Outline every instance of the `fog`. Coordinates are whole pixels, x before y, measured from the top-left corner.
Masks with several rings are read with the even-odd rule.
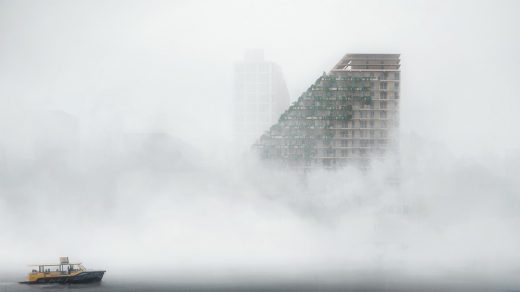
[[[373,280],[388,274],[428,281],[479,281],[519,286],[517,274],[520,269],[520,183],[517,178],[520,168],[519,96],[515,86],[519,76],[520,22],[516,14],[520,5],[513,1],[281,1],[0,1],[0,270],[23,277],[27,264],[56,261],[59,255],[83,261],[88,267],[107,269],[107,277],[143,276],[164,279],[195,279],[199,281],[276,278],[332,282],[367,277]],[[346,53],[401,53],[400,152],[374,164],[367,171],[349,167],[335,171],[315,171],[306,174],[268,167],[252,155],[235,153],[232,128],[233,66],[247,48],[264,48],[267,58],[281,66],[293,101],[324,71],[328,71]]]

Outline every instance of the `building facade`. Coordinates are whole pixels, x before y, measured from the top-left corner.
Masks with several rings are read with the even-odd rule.
[[[235,64],[235,98],[234,102],[235,108],[235,138],[237,146],[242,150],[248,150],[255,142],[272,124],[276,123],[279,117],[290,104],[290,100],[288,90],[281,69],[277,64],[264,60],[263,50],[249,50],[246,51],[244,60]]]
[[[284,164],[291,167],[306,168],[320,167],[333,168],[350,164],[366,165],[371,159],[385,156],[395,144],[396,139],[394,134],[399,125],[400,75],[400,54],[346,54],[333,68],[328,74],[324,73],[280,117],[278,121],[255,143],[254,148],[263,159]]]

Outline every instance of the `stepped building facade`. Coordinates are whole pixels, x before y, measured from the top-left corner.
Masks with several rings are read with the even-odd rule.
[[[400,75],[400,54],[346,54],[333,68],[329,73],[323,73],[279,118],[257,142],[253,147],[263,159],[298,168],[312,168],[317,167],[334,168],[352,164],[366,166],[372,159],[383,158],[396,144],[395,131],[399,125]]]

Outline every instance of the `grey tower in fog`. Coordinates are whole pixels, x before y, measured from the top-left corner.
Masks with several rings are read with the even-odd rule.
[[[254,143],[272,124],[276,122],[283,111],[289,106],[290,100],[288,90],[281,70],[279,66],[272,62],[264,60],[263,50],[246,50],[244,60],[235,64],[235,90],[234,99],[235,113],[234,120],[236,144],[242,150],[248,150]]]
[[[384,157],[396,142],[393,133],[399,125],[400,55],[396,54],[347,54],[336,64],[328,74],[324,73],[281,116],[277,122],[257,142],[254,147],[263,159],[281,163],[290,167],[303,168],[323,167],[332,168],[349,164],[366,165],[371,159]]]
[[[5,168],[10,169],[18,167],[26,167],[29,169],[38,165],[45,166],[46,170],[56,169],[75,166],[79,162],[80,154],[80,124],[78,118],[75,116],[60,110],[41,110],[37,111],[21,111],[17,112],[18,116],[16,123],[17,128],[13,128],[13,123],[5,123],[0,126],[0,130],[3,134],[0,138],[0,169]]]

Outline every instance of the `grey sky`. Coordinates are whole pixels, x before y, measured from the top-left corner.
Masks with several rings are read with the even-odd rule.
[[[402,53],[402,133],[414,132],[425,138],[440,142],[459,155],[493,152],[501,155],[507,150],[519,148],[520,134],[511,128],[520,122],[516,110],[520,105],[516,90],[517,69],[520,64],[520,25],[516,14],[520,5],[514,1],[220,1],[2,1],[0,12],[0,83],[0,95],[3,110],[51,108],[64,110],[86,120],[95,109],[104,108],[114,119],[93,127],[110,127],[116,125],[128,131],[137,131],[157,127],[200,146],[214,139],[229,141],[232,85],[232,63],[241,58],[244,48],[265,48],[267,58],[280,64],[284,71],[292,99],[296,99],[323,71],[327,71],[347,52]]]

